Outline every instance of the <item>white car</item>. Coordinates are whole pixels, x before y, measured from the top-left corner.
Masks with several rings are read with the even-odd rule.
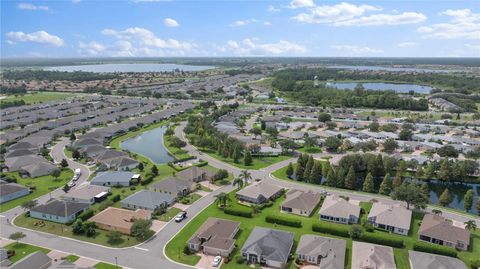
[[[220,256],[216,256],[212,262],[212,266],[214,267],[218,267],[220,264],[222,260],[222,257]]]
[[[71,188],[75,186],[76,184],[76,183],[72,181],[67,184],[69,188],[70,187]]]

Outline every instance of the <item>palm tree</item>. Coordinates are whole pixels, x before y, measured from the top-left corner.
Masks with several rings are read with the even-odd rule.
[[[253,179],[252,178],[251,173],[247,170],[243,170],[239,176],[239,178],[241,178],[244,182],[244,184],[247,184],[249,180]]]
[[[471,231],[475,231],[477,227],[477,225],[475,221],[474,220],[470,220],[464,223],[465,224],[465,228]]]
[[[222,192],[217,195],[215,195],[216,201],[218,206],[219,204],[221,207],[225,207],[227,203],[228,198],[228,194],[224,193],[226,192]]]
[[[234,185],[232,186],[237,186],[237,189],[241,189],[243,187],[244,183],[244,182],[240,177],[236,177],[238,178],[235,178],[232,184]]]

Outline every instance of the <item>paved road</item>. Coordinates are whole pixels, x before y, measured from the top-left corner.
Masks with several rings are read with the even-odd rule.
[[[188,218],[181,223],[169,222],[150,240],[137,246],[121,249],[110,248],[49,234],[17,228],[7,223],[5,218],[0,218],[1,229],[0,236],[5,237],[16,231],[23,231],[27,236],[22,242],[30,243],[51,249],[55,249],[107,262],[114,263],[116,258],[120,266],[139,269],[156,268],[184,269],[192,267],[173,262],[166,258],[163,252],[166,245],[178,232],[198,214],[215,200],[215,195],[221,192],[231,192],[234,186],[226,185],[198,200],[187,209]],[[325,190],[320,186],[303,185],[293,182],[285,181],[274,178],[271,173],[291,162],[296,162],[295,157],[259,170],[251,170],[252,177],[268,181],[287,188],[293,187],[306,190]],[[237,176],[243,169],[232,166],[200,152],[188,143],[185,149],[190,154],[208,161],[210,165],[220,169],[225,169]],[[338,194],[346,194],[353,199],[368,201],[373,198],[386,202],[393,202],[388,198],[347,191],[329,189],[328,192]],[[65,157],[63,151],[64,146],[69,143],[68,139],[64,138],[52,148],[52,156],[57,162]],[[444,211],[443,215],[462,222],[472,218],[461,214]],[[24,211],[18,207],[2,214],[10,218]],[[183,132],[186,123],[182,123],[175,130],[175,134],[185,140]],[[69,167],[82,169],[82,173],[88,167],[69,160]],[[90,172],[86,170],[79,182],[85,182]],[[52,193],[52,198],[61,195],[63,191],[59,190]],[[40,198],[40,200],[48,199],[49,195]],[[315,154],[315,157],[320,157],[324,154]]]

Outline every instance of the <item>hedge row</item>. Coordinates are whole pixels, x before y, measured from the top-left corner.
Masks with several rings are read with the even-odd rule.
[[[349,226],[338,224],[339,225],[335,224],[315,223],[312,226],[312,231],[321,233],[325,233],[338,236],[346,237],[350,237],[349,232]]]
[[[302,226],[302,222],[299,220],[282,216],[279,216],[269,215],[265,217],[265,221],[268,223],[272,223],[282,225],[293,227],[300,227]]]
[[[225,215],[226,214],[243,217],[250,218],[254,217],[252,211],[246,210],[235,209],[229,208],[225,208],[224,211]]]
[[[376,244],[385,245],[398,248],[403,248],[404,246],[404,242],[402,239],[396,238],[387,235],[368,233],[369,232],[365,232],[361,235],[360,239],[363,241]]]
[[[79,218],[83,221],[85,221],[92,217],[93,217],[95,212],[93,210],[89,209],[81,213],[78,217]]]
[[[414,250],[419,251],[431,253],[441,255],[453,257],[457,257],[457,252],[455,249],[443,246],[430,244],[431,243],[417,242],[416,242],[413,247]]]

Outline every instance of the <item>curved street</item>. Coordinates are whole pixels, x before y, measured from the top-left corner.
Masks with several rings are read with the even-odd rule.
[[[121,249],[102,246],[59,236],[20,228],[6,222],[6,218],[11,219],[24,211],[19,206],[2,214],[6,217],[0,219],[2,227],[0,235],[6,239],[11,233],[21,231],[27,235],[23,242],[47,248],[54,249],[110,263],[117,261],[120,266],[128,268],[167,268],[171,269],[192,268],[191,266],[176,263],[167,258],[164,253],[165,246],[176,234],[198,214],[215,200],[215,195],[221,192],[231,192],[234,188],[230,185],[226,185],[212,192],[198,200],[187,209],[188,217],[185,221],[178,223],[172,221],[168,223],[148,241],[136,246]],[[285,188],[290,188],[322,190],[327,190],[320,186],[306,185],[277,179],[270,174],[291,162],[295,162],[296,158],[291,158],[259,170],[250,170],[253,179],[260,179],[270,181]],[[225,163],[199,151],[186,140],[183,131],[186,123],[182,122],[175,130],[175,135],[188,142],[185,149],[189,154],[208,161],[210,165],[220,169],[225,169],[236,176],[243,170]],[[374,198],[388,203],[393,201],[387,197],[349,191],[328,189],[328,193],[347,195],[354,199],[367,201]],[[68,138],[62,138],[52,149],[51,154],[54,160],[58,162],[65,157],[64,148],[69,142]],[[70,169],[80,168],[83,172],[78,185],[85,184],[90,174],[88,167],[67,158]],[[473,218],[466,215],[444,210],[443,216],[463,222]],[[64,193],[60,188],[51,193],[52,197],[58,197]],[[39,198],[40,203],[50,198],[50,194]],[[328,154],[321,153],[313,156],[320,157]],[[475,218],[479,225],[479,219]],[[428,210],[433,209],[428,206]],[[59,245],[63,248],[58,249]]]

